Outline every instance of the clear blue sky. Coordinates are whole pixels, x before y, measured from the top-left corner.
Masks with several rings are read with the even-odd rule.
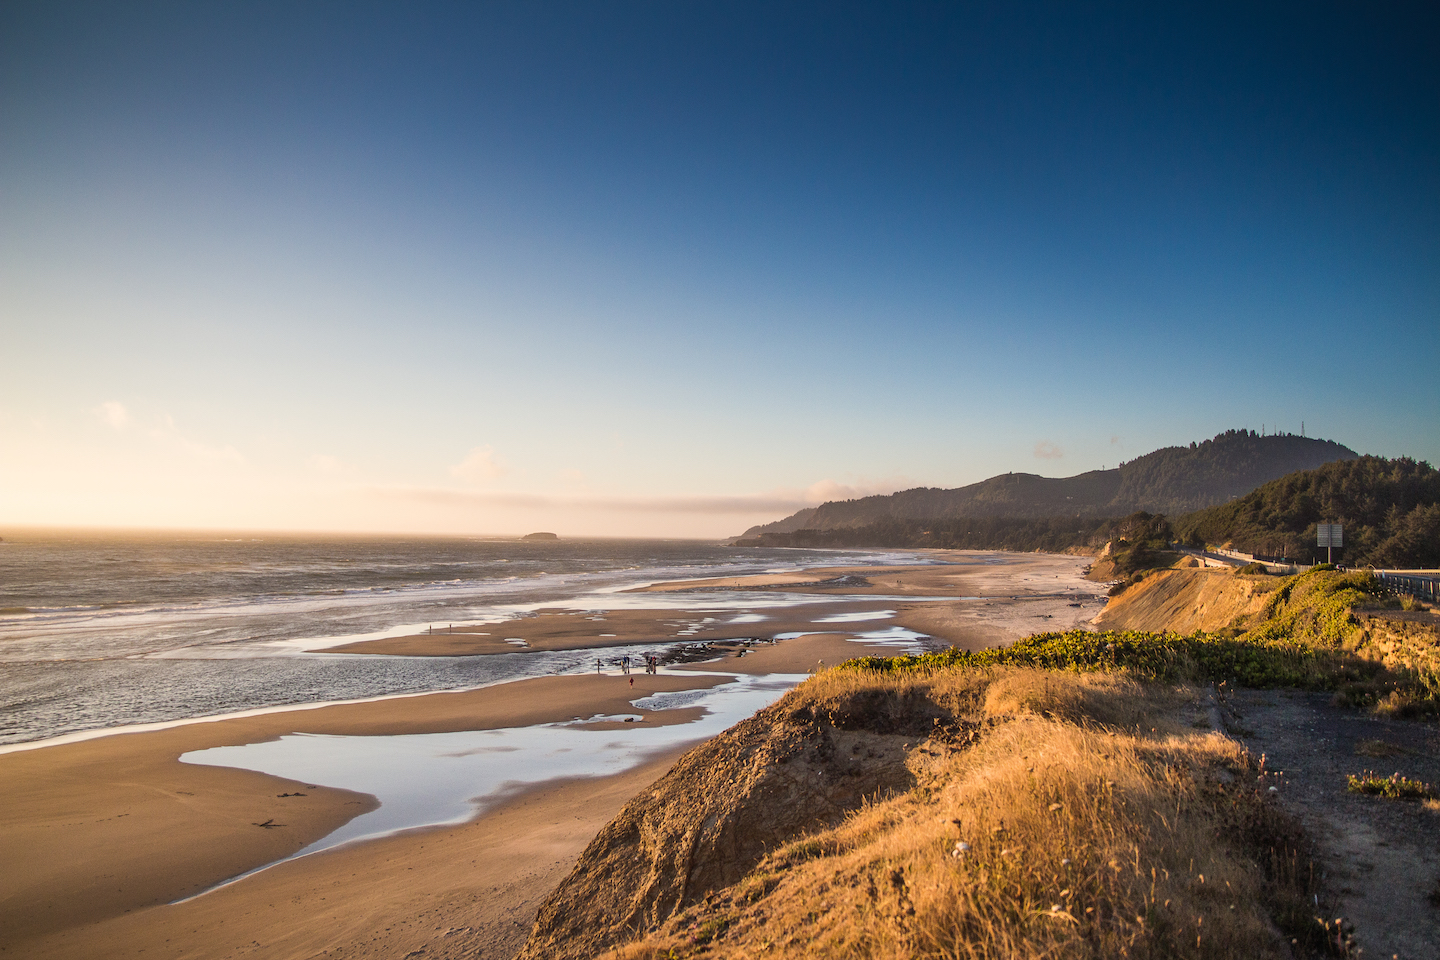
[[[957,486],[1013,469],[1062,477],[1238,427],[1301,430],[1371,453],[1440,461],[1440,9],[1430,3],[1178,4],[306,3],[10,3],[0,17],[0,523],[724,536],[822,498],[915,485]]]

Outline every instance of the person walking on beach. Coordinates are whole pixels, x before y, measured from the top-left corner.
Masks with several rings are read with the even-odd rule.
[[[597,657],[596,664],[597,675],[600,675],[602,672],[602,661]]]

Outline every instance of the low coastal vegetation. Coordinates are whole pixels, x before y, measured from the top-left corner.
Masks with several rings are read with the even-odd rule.
[[[1004,648],[857,659],[823,672],[750,720],[686,756],[591,844],[574,871],[544,906],[523,957],[683,958],[840,956],[866,958],[1348,956],[1349,934],[1327,909],[1310,843],[1274,799],[1272,774],[1224,731],[1226,692],[1236,687],[1291,687],[1332,692],[1337,703],[1398,716],[1434,715],[1440,690],[1440,651],[1434,629],[1394,632],[1372,612],[1391,603],[1369,575],[1322,569],[1277,581],[1251,623],[1187,635],[1128,631],[1042,633]],[[1426,783],[1365,773],[1351,778],[1351,789],[1388,797],[1415,797],[1440,811]]]
[[[1379,583],[1367,574],[1319,569],[1280,581],[1253,627],[1184,635],[1169,633],[1075,631],[1037,634],[1009,646],[971,652],[953,648],[940,652],[906,657],[858,659],[845,664],[845,669],[897,672],[943,668],[980,668],[1004,665],[1075,671],[1119,670],[1144,679],[1163,682],[1220,683],[1256,688],[1285,687],[1331,691],[1346,705],[1369,707],[1387,715],[1412,716],[1440,714],[1440,652],[1431,633],[1390,629],[1384,621],[1360,622],[1366,611],[1389,603]]]
[[[1357,793],[1380,796],[1391,799],[1426,800],[1434,800],[1438,796],[1434,788],[1423,782],[1402,776],[1398,772],[1386,777],[1367,771],[1357,775],[1351,775],[1347,778],[1349,790]]]

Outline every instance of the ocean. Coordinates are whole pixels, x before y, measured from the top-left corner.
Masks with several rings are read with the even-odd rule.
[[[547,606],[602,610],[640,602],[620,592],[648,582],[788,570],[819,565],[925,562],[913,553],[741,548],[710,541],[620,540],[525,541],[478,538],[6,532],[0,544],[0,746],[118,727],[212,716],[255,709],[477,687],[518,678],[593,670],[597,651],[515,653],[476,657],[428,658],[333,654],[317,649],[351,640],[422,632],[429,626],[506,619]],[[600,655],[617,658],[637,649],[613,648]],[[675,602],[647,594],[646,607]],[[733,595],[718,595],[716,602],[739,602]],[[766,598],[747,594],[750,605]]]

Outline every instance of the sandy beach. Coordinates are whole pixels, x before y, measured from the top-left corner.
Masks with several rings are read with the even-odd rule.
[[[6,954],[40,958],[184,957],[217,958],[240,956],[295,958],[331,955],[358,958],[401,958],[423,949],[423,956],[443,958],[511,956],[523,943],[540,902],[569,871],[586,844],[633,795],[668,771],[679,751],[614,777],[553,783],[525,793],[467,824],[401,834],[291,861],[186,903],[132,908],[22,940],[6,933]]]
[[[535,909],[593,836],[632,795],[663,774],[678,753],[673,751],[615,776],[548,782],[506,800],[463,826],[416,830],[291,860],[179,905],[171,902],[290,855],[374,806],[374,797],[243,770],[180,763],[181,754],[211,747],[262,742],[291,734],[382,735],[494,729],[634,713],[648,726],[693,720],[697,708],[641,712],[630,701],[652,693],[706,688],[727,681],[721,673],[802,674],[857,656],[895,650],[854,641],[855,633],[899,624],[948,642],[979,645],[1082,622],[1097,609],[1078,597],[1082,560],[1036,556],[1004,566],[977,564],[810,572],[798,582],[862,574],[872,585],[836,588],[847,600],[826,601],[827,587],[781,585],[742,577],[724,587],[798,590],[815,596],[793,606],[759,610],[767,619],[741,625],[715,623],[680,639],[766,638],[779,633],[808,632],[796,639],[715,646],[718,661],[626,678],[615,674],[545,677],[484,688],[210,721],[0,754],[0,954],[31,957],[152,956],[403,956],[423,948],[427,956],[507,956],[524,940]],[[604,633],[671,641],[709,616],[702,601],[695,609],[630,609],[597,615],[555,610],[484,631],[492,635],[438,634],[371,642],[369,651],[437,655],[486,652],[477,642],[521,638],[536,648],[592,645]],[[895,597],[990,597],[986,600],[896,601]],[[654,593],[694,590],[692,582],[644,588]],[[894,615],[846,623],[835,616],[884,612]]]
[[[374,798],[247,771],[180,763],[181,754],[210,747],[261,742],[289,734],[378,735],[475,730],[558,722],[602,714],[637,713],[648,723],[677,723],[693,719],[694,711],[638,712],[629,701],[649,693],[707,687],[724,680],[710,675],[640,675],[632,688],[622,676],[543,677],[479,690],[272,713],[256,717],[190,724],[159,731],[121,735],[0,755],[0,829],[6,840],[0,862],[0,946],[10,949],[38,934],[101,920],[191,895],[224,880],[296,852],[374,805]]]

